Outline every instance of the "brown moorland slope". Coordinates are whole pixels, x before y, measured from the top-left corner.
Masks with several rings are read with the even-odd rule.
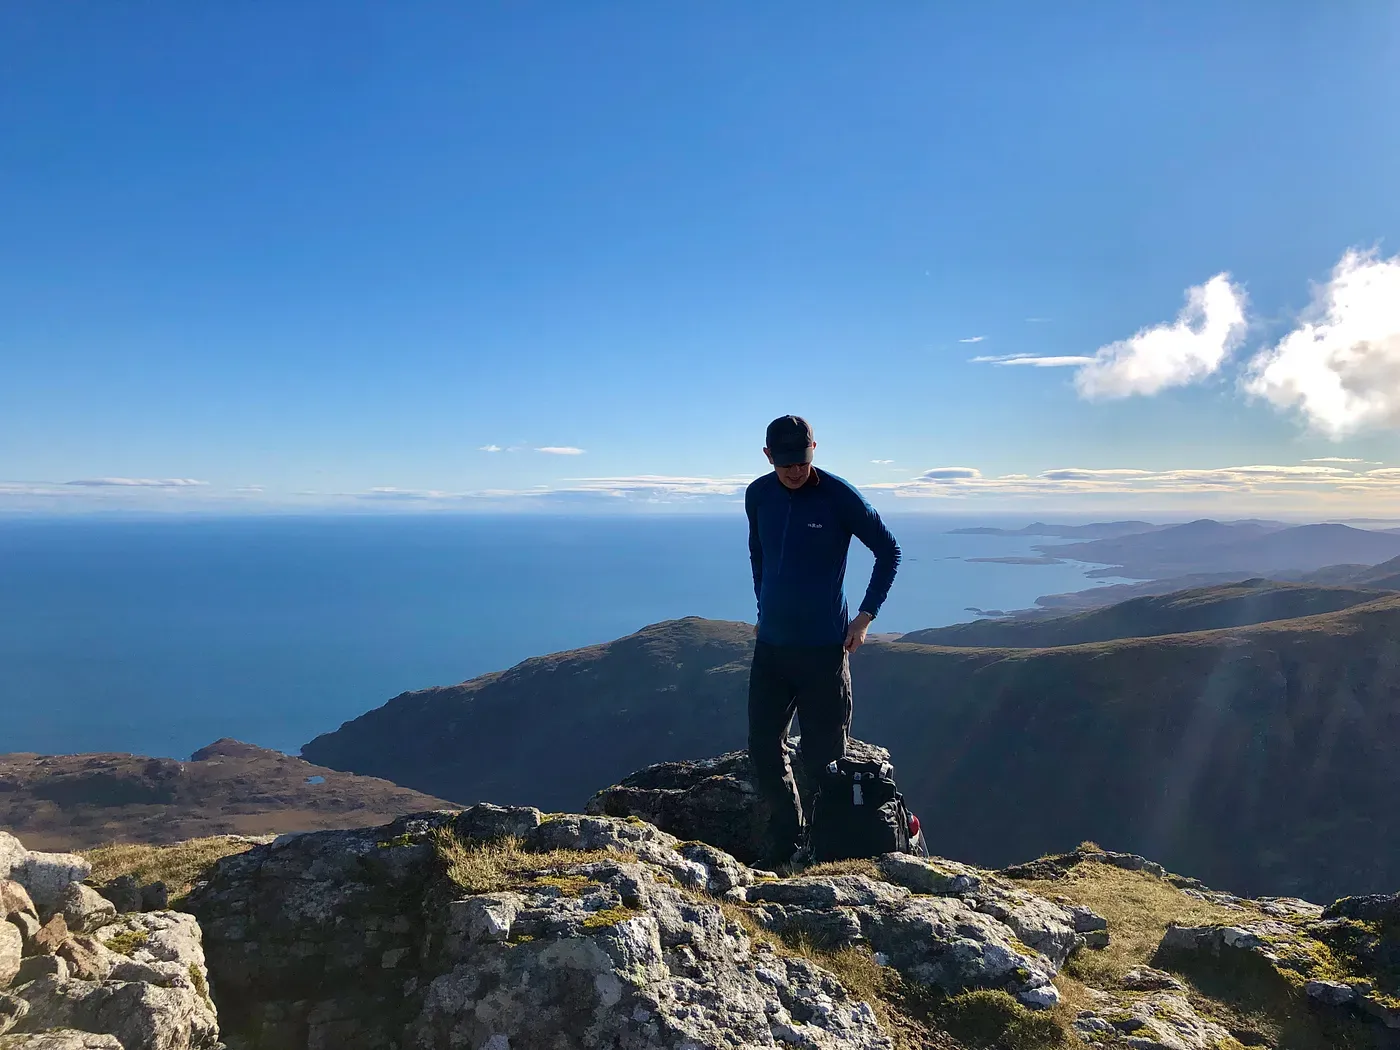
[[[290,755],[226,739],[199,750],[189,762],[124,754],[89,754],[50,756],[22,753],[0,754],[0,829],[13,833],[33,849],[72,850],[113,842],[162,844],[226,834],[247,835],[374,826],[408,813],[453,806],[443,800],[378,779],[317,766]]]

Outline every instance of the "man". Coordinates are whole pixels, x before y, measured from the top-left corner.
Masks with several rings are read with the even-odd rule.
[[[812,466],[816,442],[806,420],[790,415],[776,419],[767,427],[765,455],[775,469],[748,486],[745,501],[749,525],[749,545],[758,610],[755,650],[749,685],[749,751],[756,781],[770,807],[769,854],[763,859],[770,868],[789,862],[802,844],[805,821],[788,754],[787,737],[794,714],[800,719],[802,762],[813,780],[833,760],[844,754],[852,710],[848,656],[862,645],[896,575],[901,549],[874,509],[849,482]],[[843,589],[849,543],[854,535],[876,555],[872,576],[855,618],[851,620]]]

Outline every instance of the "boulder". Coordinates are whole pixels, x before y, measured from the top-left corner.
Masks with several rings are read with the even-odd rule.
[[[203,936],[197,920],[191,915],[181,912],[165,911],[129,914],[96,931],[95,938],[101,945],[126,943],[132,945],[120,955],[110,952],[111,980],[142,980],[165,987],[208,988],[209,978],[203,947]]]
[[[659,763],[642,769],[615,785],[599,792],[585,805],[586,814],[639,818],[683,840],[698,840],[719,848],[744,863],[754,863],[765,853],[767,810],[754,783],[747,751],[736,751],[710,759]],[[868,760],[891,761],[888,750],[853,739],[848,742],[847,753]],[[812,792],[799,756],[795,751],[790,758],[802,798],[809,802]]]
[[[123,1050],[122,1044],[113,1036],[72,1030],[60,1030],[34,1034],[18,1034],[0,1038],[0,1050]]]
[[[65,959],[56,956],[32,956],[24,959],[22,963],[14,984],[21,985],[45,976],[68,977],[68,967]]]
[[[10,877],[23,885],[35,903],[41,916],[48,916],[61,907],[62,897],[70,884],[86,880],[91,875],[91,864],[76,854],[29,851],[26,856],[22,866],[12,870]]]
[[[102,885],[98,889],[102,896],[112,903],[117,913],[126,913],[144,910],[142,906],[142,890],[134,875],[127,874],[118,877]]]
[[[24,940],[18,927],[7,921],[0,921],[0,990],[7,988],[19,973],[24,949]]]
[[[69,930],[79,933],[90,933],[115,919],[118,909],[95,890],[81,883],[73,882],[65,889],[59,901],[59,905]]]
[[[31,937],[27,949],[31,954],[55,955],[68,939],[69,933],[64,916],[60,913],[55,915]]]
[[[14,880],[0,878],[0,921],[7,920],[13,921],[17,915],[28,915],[37,919],[38,914],[36,906],[23,886]]]
[[[1353,1003],[1358,997],[1357,990],[1348,984],[1328,980],[1314,979],[1306,982],[1304,989],[1307,997],[1331,1006],[1339,1006]]]
[[[29,852],[16,837],[6,831],[0,831],[0,880],[16,878],[12,873],[21,868]]]
[[[169,889],[163,881],[157,881],[142,888],[140,899],[140,910],[148,912],[163,911],[169,909],[170,896]]]
[[[1343,918],[1386,925],[1393,924],[1400,924],[1400,894],[1375,894],[1341,898],[1322,911],[1322,918]]]
[[[1167,972],[1146,966],[1140,966],[1129,970],[1120,981],[1121,988],[1132,991],[1163,991],[1186,992],[1186,987],[1179,979]]]
[[[112,981],[99,984],[73,978],[46,976],[17,989],[15,994],[26,1001],[30,1008],[15,1030],[22,1032],[42,1032],[53,1029],[69,1028],[112,1035],[124,1050],[201,1050],[218,1046],[218,1026],[212,1004],[207,997],[192,989],[168,988],[145,983]]]
[[[56,957],[66,963],[69,975],[80,980],[100,982],[108,979],[115,961],[119,956],[93,937],[81,934],[71,934],[57,950]]]
[[[28,1004],[23,1000],[0,991],[0,1036],[2,1036],[16,1025],[28,1011]]]
[[[537,808],[525,806],[502,807],[487,803],[480,803],[469,808],[457,816],[454,826],[458,835],[465,839],[488,841],[505,838],[523,838],[542,822],[543,816]]]
[[[1090,993],[1096,1004],[1093,1009],[1081,1011],[1073,1025],[1085,1042],[1125,1046],[1138,1050],[1216,1050],[1240,1045],[1227,1029],[1200,1016],[1184,996],[1172,991],[1157,991],[1130,998],[1100,992]]]
[[[801,877],[752,885],[747,892],[765,926],[783,935],[802,935],[828,949],[865,943],[909,980],[953,993],[975,988],[1002,988],[1026,1004],[1038,1008],[1059,1002],[1051,982],[1063,955],[1054,961],[1031,948],[1003,918],[979,910],[980,901],[966,898],[915,896],[909,890],[858,874]],[[1026,933],[1031,933],[1031,911],[1024,911]],[[1071,932],[1059,922],[1052,923],[1055,933]],[[1012,909],[1002,908],[1002,915],[1009,917]]]

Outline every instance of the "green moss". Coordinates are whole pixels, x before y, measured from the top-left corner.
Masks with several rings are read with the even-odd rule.
[[[203,974],[195,963],[191,962],[188,967],[188,973],[191,981],[199,995],[207,1000],[209,999],[209,990]]]
[[[600,929],[614,926],[638,914],[636,910],[622,906],[617,906],[593,912],[584,919],[582,924],[585,929]]]
[[[543,875],[535,878],[528,884],[529,888],[548,887],[558,890],[560,896],[567,897],[578,897],[591,889],[598,888],[599,884],[584,876],[572,875]]]
[[[398,847],[408,846],[413,844],[413,840],[409,833],[405,832],[391,839],[382,841],[376,844],[378,848],[383,849]]]
[[[137,949],[143,947],[149,940],[149,933],[142,929],[129,929],[118,933],[105,942],[106,947],[115,952],[129,956]]]

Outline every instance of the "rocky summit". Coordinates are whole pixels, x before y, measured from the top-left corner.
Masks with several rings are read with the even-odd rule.
[[[1090,844],[997,871],[947,859],[897,854],[771,873],[745,864],[762,817],[741,755],[652,767],[599,794],[584,815],[487,804],[415,814],[378,827],[285,834],[206,861],[189,883],[175,878],[177,911],[164,906],[165,889],[109,867],[95,875],[86,856],[35,852],[0,834],[0,1050],[602,1050],[735,1050],[759,1047],[882,1050],[1029,1050],[1085,1046],[1165,1050],[1331,1050],[1400,1048],[1400,895],[1372,894],[1320,905],[1289,897],[1246,898],[1211,888],[1142,857]]]

